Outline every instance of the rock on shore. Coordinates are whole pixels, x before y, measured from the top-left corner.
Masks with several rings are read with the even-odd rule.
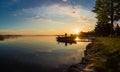
[[[90,56],[89,55],[90,50],[91,52],[92,43],[91,43],[86,46],[86,50],[84,51],[84,55],[85,55],[82,59],[80,63],[73,65],[72,65],[68,68],[67,72],[97,72],[94,66],[90,65],[92,66],[89,66],[87,65],[89,61],[90,61],[92,57]]]

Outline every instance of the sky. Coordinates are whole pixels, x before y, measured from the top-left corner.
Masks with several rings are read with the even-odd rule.
[[[55,34],[74,33],[75,29],[78,29],[82,31],[88,31],[93,30],[97,20],[96,20],[95,16],[97,16],[92,12],[95,2],[95,0],[0,0],[0,34],[17,34],[34,35],[53,35]]]

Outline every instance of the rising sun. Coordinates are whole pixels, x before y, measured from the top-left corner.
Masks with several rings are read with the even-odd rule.
[[[74,32],[75,34],[79,34],[81,30],[77,28],[73,30],[75,31]]]

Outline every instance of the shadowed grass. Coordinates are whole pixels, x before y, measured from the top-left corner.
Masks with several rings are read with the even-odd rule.
[[[104,38],[100,37],[102,38],[97,38],[92,45],[92,47],[88,52],[88,54],[92,57],[89,63],[87,64],[89,65],[93,65],[99,70],[97,71],[104,72],[120,72],[120,37],[114,38],[110,38],[108,37]]]

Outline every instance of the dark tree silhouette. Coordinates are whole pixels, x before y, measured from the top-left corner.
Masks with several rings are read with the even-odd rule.
[[[116,36],[120,36],[120,26],[117,24],[115,28],[115,34]]]
[[[111,25],[109,23],[99,22],[98,22],[95,28],[95,35],[98,36],[109,36],[111,32],[110,33],[111,29]]]
[[[98,19],[98,23],[96,24],[106,24],[104,25],[96,25],[96,28],[103,26],[109,25],[108,24],[108,23],[112,25],[108,26],[111,28],[109,28],[110,30],[110,34],[113,35],[114,31],[113,27],[114,28],[113,26],[115,25],[113,25],[114,21],[118,21],[120,18],[120,0],[96,0],[95,6],[93,12],[97,14],[97,17],[96,18]],[[103,30],[103,32],[100,34],[104,34],[104,32],[106,30]],[[96,30],[94,31],[100,31],[98,30],[94,29]],[[104,28],[102,29],[106,29]]]

